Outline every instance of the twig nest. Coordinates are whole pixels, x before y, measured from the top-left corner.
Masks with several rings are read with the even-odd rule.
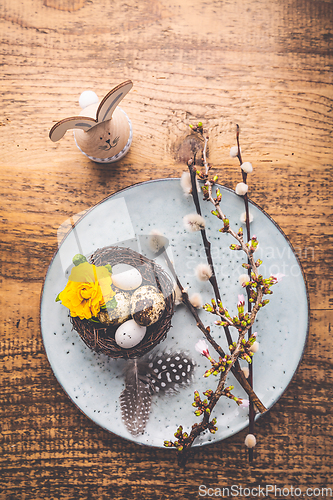
[[[254,435],[252,434],[248,434],[245,439],[245,444],[248,448],[252,448],[256,446],[256,439]]]
[[[130,249],[116,246],[109,246],[97,250],[89,258],[91,264],[97,266],[110,266],[114,272],[111,276],[113,278],[119,273],[134,267],[142,275],[142,286],[134,290],[121,290],[112,283],[115,293],[111,300],[106,303],[106,308],[102,307],[103,316],[92,320],[71,316],[70,320],[73,326],[83,341],[89,348],[98,353],[102,353],[114,359],[121,358],[130,359],[139,358],[151,350],[165,338],[171,326],[171,321],[174,311],[175,296],[173,283],[170,277],[158,264],[144,256]],[[115,339],[115,334],[119,327],[128,323],[128,298],[133,296],[136,292],[145,287],[152,287],[162,303],[159,307],[163,312],[157,315],[158,321],[146,327],[144,338],[132,347],[118,345]],[[118,316],[115,325],[112,320]],[[130,306],[130,314],[132,310]]]
[[[115,342],[121,347],[125,349],[129,349],[139,344],[144,337],[146,333],[146,326],[141,326],[135,322],[133,318],[124,323],[116,330],[115,335]]]
[[[131,298],[131,313],[135,321],[142,326],[149,326],[157,322],[163,314],[165,309],[165,301],[163,296],[154,286],[142,286],[134,292]]]
[[[111,325],[119,325],[130,319],[131,315],[131,295],[124,291],[119,291],[115,294],[114,298],[117,304],[115,308],[101,309],[97,317],[102,324]]]

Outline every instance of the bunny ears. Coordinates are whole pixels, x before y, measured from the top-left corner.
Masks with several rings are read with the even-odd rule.
[[[60,121],[53,126],[50,131],[49,136],[52,141],[56,142],[62,138],[67,130],[72,129],[80,129],[87,131],[100,123],[110,120],[115,109],[120,102],[131,89],[133,85],[132,81],[128,80],[120,84],[114,88],[103,98],[98,107],[96,114],[96,119],[82,116],[76,116],[67,118]]]

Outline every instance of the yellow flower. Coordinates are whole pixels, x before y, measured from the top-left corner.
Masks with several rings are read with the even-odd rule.
[[[102,306],[112,298],[115,294],[111,287],[112,281],[110,272],[103,266],[97,266],[84,262],[73,268],[70,274],[68,282],[64,290],[59,294],[59,298],[64,306],[68,308],[72,317],[78,316],[81,319],[89,319],[92,317],[96,317]]]

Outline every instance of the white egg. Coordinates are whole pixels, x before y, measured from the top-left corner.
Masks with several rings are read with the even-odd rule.
[[[136,268],[132,267],[132,268],[123,272],[116,274],[112,274],[112,281],[114,286],[122,290],[134,290],[140,286],[142,282],[142,276],[140,272]]]
[[[116,331],[115,336],[115,342],[121,347],[125,349],[129,349],[139,344],[144,337],[146,332],[146,327],[141,326],[136,323],[133,319],[131,319],[122,324]]]

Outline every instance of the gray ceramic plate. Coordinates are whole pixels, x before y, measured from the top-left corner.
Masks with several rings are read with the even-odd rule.
[[[192,384],[175,395],[162,397],[153,396],[151,415],[144,434],[135,438],[128,432],[122,421],[118,398],[124,387],[123,371],[126,361],[110,359],[104,355],[94,353],[87,348],[71,327],[67,309],[55,301],[56,296],[66,285],[72,257],[78,252],[88,255],[98,248],[109,245],[122,244],[140,251],[140,235],[146,235],[157,229],[169,239],[168,252],[183,286],[187,287],[189,294],[199,292],[206,303],[213,297],[210,283],[197,281],[194,270],[198,263],[206,261],[200,233],[187,233],[183,225],[183,216],[194,211],[192,198],[183,195],[179,179],[163,179],[135,185],[111,196],[88,211],[62,241],[48,269],[41,298],[41,329],[47,356],[57,379],[65,391],[82,412],[100,426],[120,436],[142,444],[163,447],[163,440],[171,440],[179,424],[187,430],[199,419],[193,413],[193,392],[197,389],[201,393],[210,388],[214,388],[217,381],[214,377],[203,378],[204,371],[209,368],[207,360],[195,351],[194,345],[202,336],[190,314],[182,305],[177,306],[167,338],[157,349],[178,349],[189,352],[196,363],[195,376]],[[300,264],[289,242],[274,221],[252,202],[249,208],[253,216],[251,232],[257,236],[260,243],[256,255],[264,261],[260,271],[267,276],[280,272],[286,276],[276,285],[270,303],[259,312],[254,328],[258,333],[260,348],[254,357],[254,389],[268,409],[278,400],[291,380],[301,359],[307,336],[308,324],[308,304],[307,293]],[[212,253],[224,305],[236,315],[237,295],[243,292],[238,279],[245,270],[240,266],[244,260],[242,253],[228,250],[233,238],[219,232],[220,222],[210,212],[212,205],[201,202],[208,237],[212,245]],[[195,445],[202,445],[221,440],[243,429],[248,423],[247,411],[240,408],[232,401],[222,398],[215,408],[218,430],[215,435],[208,433],[197,439]],[[223,208],[233,228],[241,227],[240,217],[243,210],[243,200],[229,189],[221,187]],[[214,324],[214,317],[201,309],[200,315],[205,325],[210,324],[214,338],[226,349],[223,330]],[[230,384],[235,385],[234,393],[241,398],[247,396],[230,374]],[[164,259],[158,257],[157,262],[165,268]]]

